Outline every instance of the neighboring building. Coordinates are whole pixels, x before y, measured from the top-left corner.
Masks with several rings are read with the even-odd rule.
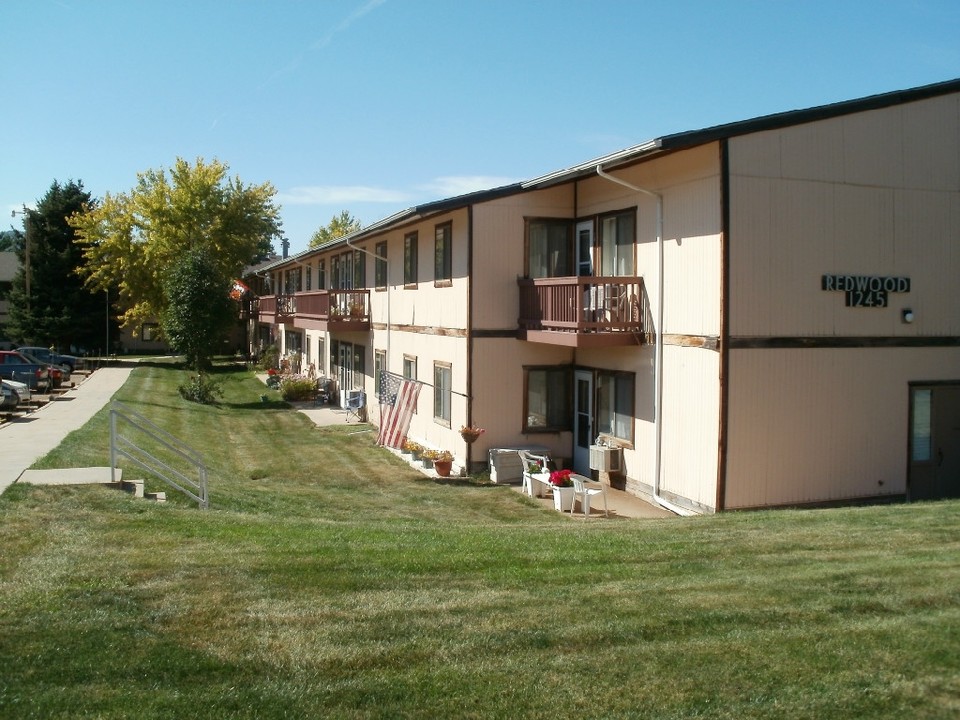
[[[3,337],[3,328],[5,328],[9,320],[9,303],[8,296],[12,288],[13,281],[19,267],[19,262],[15,251],[5,251],[0,253],[0,341]]]
[[[273,290],[259,299],[259,335],[338,380],[341,389],[365,388],[376,423],[376,373],[385,368],[425,382],[409,435],[426,445],[453,450],[461,467],[485,464],[487,449],[528,444],[546,446],[580,472],[589,472],[589,449],[599,435],[623,448],[622,484],[633,493],[693,512],[795,505],[960,496],[960,317],[952,288],[960,269],[960,80],[668,136],[530,181],[411,208],[334,243],[260,268]],[[465,423],[487,428],[475,445],[464,444],[457,431]]]

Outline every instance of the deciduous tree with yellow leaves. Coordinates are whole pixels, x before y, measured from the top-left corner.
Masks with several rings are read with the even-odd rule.
[[[244,267],[271,252],[272,240],[280,235],[279,209],[274,203],[275,190],[271,184],[244,185],[238,177],[228,177],[228,166],[216,160],[208,163],[199,157],[194,164],[178,158],[171,169],[149,170],[139,174],[136,186],[129,193],[108,194],[99,205],[71,217],[70,223],[77,231],[77,242],[82,245],[85,262],[80,271],[91,290],[119,290],[119,308],[123,325],[135,327],[145,321],[159,319],[163,331],[163,317],[169,317],[168,278],[185,255],[202,249],[219,284],[229,287],[231,278],[239,277]]]

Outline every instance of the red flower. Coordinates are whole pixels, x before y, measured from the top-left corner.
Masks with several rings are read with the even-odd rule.
[[[572,486],[572,481],[570,477],[572,473],[568,469],[552,471],[548,482],[557,487],[568,487]]]

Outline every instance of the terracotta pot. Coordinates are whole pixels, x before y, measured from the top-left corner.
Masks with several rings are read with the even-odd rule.
[[[438,460],[434,462],[434,467],[438,475],[442,477],[449,477],[452,467],[452,461],[446,460]]]

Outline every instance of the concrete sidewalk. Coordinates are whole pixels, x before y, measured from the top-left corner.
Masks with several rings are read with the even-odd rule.
[[[19,479],[23,472],[39,459],[58,446],[69,433],[81,427],[111,400],[113,396],[126,381],[134,366],[104,366],[96,370],[79,385],[36,411],[13,420],[0,426],[0,494]]]

